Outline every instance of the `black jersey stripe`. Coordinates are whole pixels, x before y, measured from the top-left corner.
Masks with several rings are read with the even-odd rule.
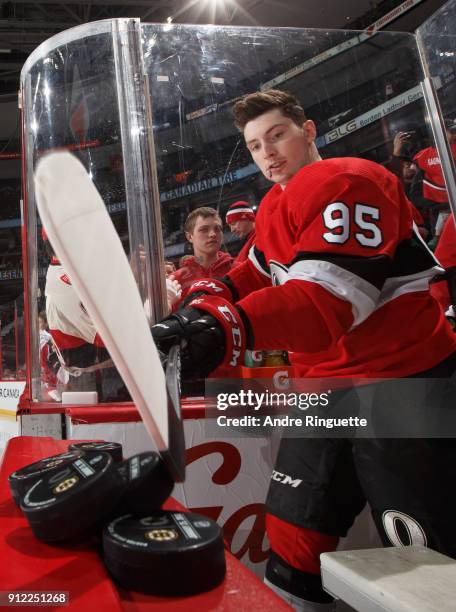
[[[261,273],[269,278],[271,277],[270,271],[264,253],[257,248],[256,245],[253,245],[250,250],[248,256],[251,261],[257,270],[259,270]]]
[[[319,252],[299,252],[290,265],[303,260],[313,260],[326,261],[346,270],[365,280],[380,290],[387,278],[404,277],[431,270],[439,265],[438,261],[418,234],[414,232],[410,238],[402,241],[398,246],[392,259],[385,255],[377,255],[372,257],[350,256],[333,253]]]
[[[273,277],[276,284],[283,284],[291,280],[304,281],[317,284],[333,295],[352,304],[353,326],[358,325],[362,322],[375,310],[381,291],[368,281],[348,270],[325,260],[306,260],[296,261],[288,270],[278,266],[271,261],[271,272],[274,268]]]
[[[437,260],[433,254],[419,236],[414,233],[411,238],[403,241],[399,244],[396,250],[389,275],[392,278],[397,277],[410,276],[433,268],[437,265],[439,265]]]
[[[388,256],[384,255],[378,255],[370,257],[354,256],[350,256],[332,253],[320,252],[299,252],[290,265],[290,266],[300,261],[311,260],[325,261],[349,272],[361,278],[380,290],[384,284],[385,280],[390,274],[392,262]]]

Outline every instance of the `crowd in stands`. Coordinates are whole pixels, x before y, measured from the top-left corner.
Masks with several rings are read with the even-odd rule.
[[[2,179],[0,182],[1,215],[1,220],[14,219],[18,219],[19,215],[19,208],[18,204],[21,197],[21,185],[19,179]]]
[[[373,89],[371,80],[362,84],[350,90],[348,98],[345,92],[310,109],[308,113],[318,124],[319,133],[323,134],[373,109],[393,97],[415,86],[417,81],[413,74],[406,67],[406,63],[396,69],[384,75],[377,84],[377,89]]]
[[[25,366],[23,365],[25,357],[24,332],[22,311],[24,306],[18,308],[17,302],[10,302],[1,306],[0,313],[0,352],[1,356],[0,373],[0,379],[14,379],[21,380],[25,379]]]
[[[186,184],[223,176],[226,171],[247,166],[251,161],[247,151],[244,146],[239,146],[239,137],[234,134],[210,143],[208,150],[197,151],[188,145],[183,153],[178,147],[173,151],[172,146],[168,146],[167,153],[158,155],[158,162],[160,166],[159,179],[159,190],[164,192],[181,187]],[[404,61],[401,65],[387,73],[377,80],[375,88],[372,87],[372,81],[364,82],[327,100],[322,100],[307,109],[308,115],[317,123],[319,135],[322,135],[373,109],[388,100],[416,85],[417,79],[409,67],[409,62]],[[176,116],[171,124],[178,125],[182,119]],[[196,106],[204,104],[205,100],[200,100]],[[277,75],[277,65],[274,71]],[[408,53],[405,47],[404,54]]]
[[[417,224],[420,228],[421,235],[425,239],[432,250],[436,248],[446,220],[450,214],[450,207],[439,155],[435,146],[420,147],[415,137],[419,127],[418,125],[416,130],[400,131],[394,136],[392,154],[384,165],[401,179],[408,197],[414,206]],[[447,138],[454,158],[456,159],[456,119],[449,118],[445,121]]]

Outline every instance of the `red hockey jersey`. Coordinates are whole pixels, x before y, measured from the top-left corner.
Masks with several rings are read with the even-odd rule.
[[[375,163],[361,159],[341,158],[316,162],[300,170],[283,190],[276,184],[263,199],[256,221],[256,240],[247,261],[231,270],[227,277],[245,320],[249,339],[248,348],[261,349],[283,348],[293,352],[292,359],[299,376],[401,377],[420,372],[438,363],[456,350],[456,339],[444,317],[441,308],[429,293],[429,280],[442,271],[432,254],[414,229],[410,204],[397,177]]]
[[[451,214],[446,221],[435,251],[435,255],[442,266],[446,269],[456,266],[456,230],[453,216]],[[447,282],[444,279],[443,281],[432,284],[432,293],[436,299],[440,302],[445,311],[451,304]]]
[[[448,202],[448,195],[446,189],[442,171],[441,164],[436,147],[429,147],[420,151],[415,155],[414,160],[417,165],[424,173],[423,180],[423,197],[438,203],[444,203]],[[451,144],[451,148],[454,159],[456,160],[456,144]]]
[[[226,252],[219,251],[217,255],[217,259],[212,266],[206,268],[201,265],[193,255],[185,259],[185,265],[172,274],[171,277],[179,282],[182,288],[182,293],[181,298],[184,297],[189,287],[197,280],[203,278],[211,278],[223,276],[231,269],[234,259]]]

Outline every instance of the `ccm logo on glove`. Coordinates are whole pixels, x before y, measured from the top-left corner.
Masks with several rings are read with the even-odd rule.
[[[206,280],[200,280],[192,284],[191,289],[199,290],[200,289],[206,289],[210,290],[210,293],[217,294],[223,293],[225,287],[218,284],[212,281]]]
[[[190,302],[189,306],[206,311],[213,315],[222,325],[224,330],[227,344],[226,348],[225,359],[223,365],[236,366],[242,361],[245,349],[245,334],[243,325],[238,312],[232,305],[222,298],[213,296],[204,298],[197,298]]]
[[[233,343],[233,347],[232,358],[229,364],[234,367],[238,365],[238,360],[241,355],[243,346],[242,345],[242,335],[241,330],[238,324],[237,319],[234,315],[230,307],[226,306],[219,306],[218,309],[227,322],[232,324],[231,328]]]
[[[209,295],[223,298],[231,303],[233,298],[232,299],[231,291],[225,283],[217,279],[201,279],[196,281],[189,287],[185,301],[186,306],[193,300],[200,297],[203,295]]]

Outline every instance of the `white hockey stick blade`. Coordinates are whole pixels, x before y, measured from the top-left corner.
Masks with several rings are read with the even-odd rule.
[[[52,247],[95,326],[126,385],[150,435],[176,481],[182,481],[185,477],[182,422],[179,408],[167,394],[165,376],[155,344],[153,340],[136,283],[121,243],[100,195],[81,162],[68,151],[48,154],[38,164],[35,174],[35,188],[38,210]],[[179,441],[174,450],[170,445],[170,420],[180,431],[173,431],[173,440]]]

